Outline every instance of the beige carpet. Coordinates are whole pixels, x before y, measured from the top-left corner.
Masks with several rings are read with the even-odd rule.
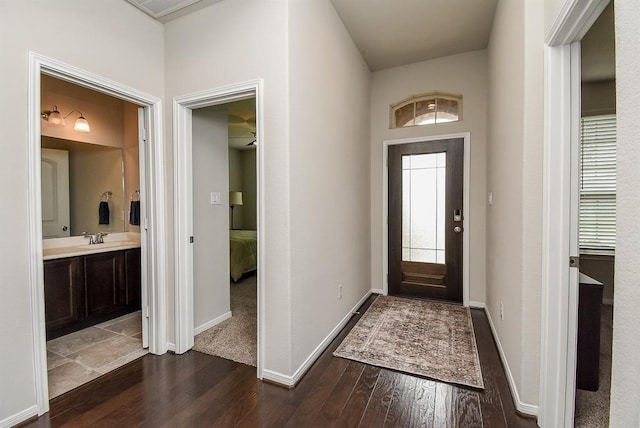
[[[460,306],[415,299],[407,299],[388,296],[379,296],[336,350],[334,356],[341,357],[451,383],[479,388],[484,388],[481,370],[471,316],[469,309]]]
[[[252,275],[236,283],[231,283],[231,305],[232,317],[217,325],[199,334],[195,338],[194,350],[200,352],[228,359],[256,367],[257,357],[257,301],[256,276]]]
[[[613,307],[610,305],[602,305],[601,318],[600,368],[599,375],[599,387],[598,391],[576,390],[575,415],[575,427],[584,428],[600,428],[609,426],[610,394],[612,353]]]

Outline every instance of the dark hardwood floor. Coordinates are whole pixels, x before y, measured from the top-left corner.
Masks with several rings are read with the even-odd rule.
[[[355,316],[294,389],[289,390],[256,380],[256,368],[192,351],[182,355],[146,356],[51,401],[51,412],[25,425],[36,427],[126,427],[137,426],[160,427],[250,427],[259,426],[282,427],[413,427],[536,427],[535,421],[516,414],[504,372],[484,312],[472,309],[473,320],[486,390],[480,391],[455,386],[334,357],[332,353],[361,315]],[[362,314],[373,300],[373,296],[359,309]]]

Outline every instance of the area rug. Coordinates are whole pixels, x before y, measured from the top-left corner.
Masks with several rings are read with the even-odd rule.
[[[422,300],[400,298],[388,296],[379,296],[373,303],[332,355],[450,383],[483,389],[484,387],[472,321],[469,308],[455,305]]]
[[[256,366],[257,356],[257,314],[256,275],[244,279],[237,283],[231,283],[230,296],[232,317],[213,327],[199,334],[195,337],[193,350],[253,366]]]

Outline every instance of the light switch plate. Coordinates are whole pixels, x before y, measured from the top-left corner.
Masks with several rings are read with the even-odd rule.
[[[221,205],[221,193],[219,192],[211,192],[211,205]]]

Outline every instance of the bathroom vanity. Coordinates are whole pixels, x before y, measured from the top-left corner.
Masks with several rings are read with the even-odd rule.
[[[44,262],[45,317],[47,340],[67,334],[107,320],[140,309],[141,305],[141,253],[139,241],[120,241],[91,245],[72,245],[64,247],[44,248]]]

